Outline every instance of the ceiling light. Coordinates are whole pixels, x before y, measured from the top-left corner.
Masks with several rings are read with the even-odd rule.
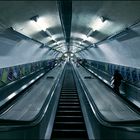
[[[30,20],[34,22],[35,24],[36,22],[37,27],[41,30],[46,31],[46,27],[47,29],[46,24],[46,19],[44,17],[40,17],[37,15],[30,18]]]
[[[56,42],[57,45],[60,45],[58,44],[60,43]]]
[[[50,36],[46,31],[42,30],[41,29],[40,34],[44,37],[49,37]]]
[[[94,49],[95,48],[98,48],[97,44],[93,44]]]
[[[98,30],[94,30],[92,29],[88,32],[87,36],[90,37],[88,36],[92,37],[95,36],[95,35],[97,31]]]
[[[102,16],[101,15],[100,19],[103,23],[104,22],[108,19],[106,18]]]
[[[87,36],[88,37],[89,36],[94,32],[92,28],[88,33]]]
[[[96,30],[91,29],[88,33],[88,34],[83,36],[83,40],[81,41],[85,41],[89,38],[88,37],[92,35]],[[80,43],[80,45],[81,45],[81,44]]]
[[[51,38],[52,35],[48,29],[46,29],[45,31]]]
[[[55,39],[52,35],[51,38],[51,39],[55,41]]]
[[[94,25],[93,25],[95,30],[99,30],[103,28],[105,25],[107,20],[105,19],[107,18],[101,17],[100,18],[96,18],[98,19],[96,20]]]
[[[71,55],[70,53],[71,57],[75,55],[71,53]]]
[[[32,17],[31,16],[30,20],[37,22],[38,18],[39,20],[39,15],[36,15]]]
[[[83,38],[83,41],[87,40],[88,36],[86,34]]]

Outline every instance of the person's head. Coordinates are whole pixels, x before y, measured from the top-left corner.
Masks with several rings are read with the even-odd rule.
[[[119,70],[117,68],[114,72],[114,74],[118,74],[119,72]]]

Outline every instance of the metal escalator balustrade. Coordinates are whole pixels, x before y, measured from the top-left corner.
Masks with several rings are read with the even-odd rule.
[[[23,139],[24,137],[25,140],[32,139],[44,139],[49,140],[50,138],[50,134],[48,130],[50,127],[51,123],[50,119],[52,119],[53,115],[51,114],[52,110],[55,110],[55,105],[57,108],[57,105],[55,101],[58,100],[59,96],[57,93],[61,91],[62,84],[64,72],[64,66],[62,67],[57,67],[51,71],[43,77],[36,83],[34,83],[33,87],[26,91],[25,92],[24,96],[15,102],[1,114],[0,115],[0,139],[12,139],[16,140]],[[53,76],[55,78],[52,78],[52,74]]]
[[[80,104],[74,79],[72,71],[72,67],[70,63],[67,64],[67,65],[63,83],[61,92],[59,100],[58,107],[56,114],[56,116],[53,128],[52,136],[52,140],[57,139],[78,139],[80,140],[85,139],[85,140],[88,139],[87,133],[84,121],[83,115],[81,109]]]
[[[78,83],[81,88],[78,88],[78,90],[81,89],[83,90],[79,93],[82,95],[78,97],[83,97],[83,101],[81,98],[81,103],[85,105],[87,112],[83,111],[85,116],[87,116],[86,119],[85,119],[89,137],[89,139],[111,139],[120,140],[124,139],[125,140],[140,139],[140,137],[139,112],[136,111],[131,108],[122,100],[113,94],[112,95],[112,90],[106,86],[98,79],[79,65],[78,69],[75,65],[75,74],[76,78],[76,83]],[[89,80],[85,79],[85,75],[92,76],[95,78]]]

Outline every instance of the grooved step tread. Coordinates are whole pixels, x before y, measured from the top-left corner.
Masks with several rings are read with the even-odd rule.
[[[59,105],[58,109],[59,108],[80,108],[80,106],[79,105],[75,106],[77,105],[66,106],[68,105],[63,106],[65,105]]]
[[[74,102],[75,101],[79,101],[79,99],[61,99],[61,97],[59,101],[65,101],[70,102],[68,101]]]
[[[58,117],[65,118],[82,118],[82,116],[56,116],[58,119]]]
[[[63,138],[87,138],[87,135],[86,130],[82,129],[84,130],[80,129],[81,130],[77,129],[54,129],[54,133],[53,138],[57,138],[55,137],[61,138],[59,137]],[[68,139],[64,139],[66,140]]]
[[[61,92],[65,91],[65,92],[69,91],[67,92],[73,92],[73,91],[77,92],[77,89],[76,88],[70,89],[64,89],[63,86]]]
[[[61,121],[63,122],[55,122],[58,123],[71,124],[77,124],[75,123],[79,124],[83,124],[83,122],[65,122]]]
[[[67,65],[64,77],[64,79],[62,87],[57,110],[54,124],[53,129],[51,140],[85,140],[88,138],[85,124],[81,108],[78,94],[74,78],[73,74],[72,70],[73,71],[72,67],[70,63],[65,64]]]
[[[72,110],[58,110],[57,114],[58,116],[62,115],[69,116],[71,115],[76,116],[80,116],[78,115],[82,116],[82,112],[78,110],[79,111],[75,110],[74,111]]]
[[[71,129],[71,130],[74,129],[85,129],[85,127],[84,123],[75,123],[77,122],[73,123],[63,123],[59,122],[61,123],[55,123],[54,129],[66,129],[64,130]]]
[[[78,94],[71,94],[73,93],[69,94],[62,93],[60,96],[64,96],[62,95],[66,96],[64,95],[69,96],[78,96]]]
[[[79,129],[81,130],[77,129],[54,129],[54,131],[69,132],[71,131],[72,132],[86,132],[86,130],[84,129]]]
[[[83,113],[79,110],[73,110],[75,111],[71,110],[58,110],[57,113],[63,113],[63,115],[58,115],[60,116],[64,116],[64,114],[69,113],[73,113],[71,114],[76,113]],[[68,115],[71,116],[73,115]],[[74,114],[73,116],[75,116]],[[81,116],[81,115],[80,114],[80,116]]]
[[[59,105],[80,105],[80,103],[78,102],[60,102]]]
[[[78,92],[76,91],[61,91],[61,94],[74,94],[78,95]]]
[[[65,110],[59,110],[58,113],[61,112],[65,113],[70,112],[72,113],[77,112],[82,112],[80,111],[79,111],[75,110],[77,111]]]
[[[80,137],[74,138],[62,137],[64,138],[60,137],[62,138],[51,138],[51,140],[90,140],[88,139],[86,137],[84,138],[82,137],[78,138]]]
[[[60,97],[67,96],[68,97],[72,97],[70,96],[74,97],[78,97],[78,95],[76,94],[66,94],[68,93],[60,95]]]
[[[59,97],[62,99],[78,99],[78,97],[70,96],[72,97],[64,96]]]
[[[74,115],[75,116],[70,116],[66,115],[68,116],[56,116],[56,120],[54,121],[60,121],[58,122],[64,121],[69,122],[67,121],[71,122],[75,122],[73,121],[79,122],[84,121],[82,116]]]
[[[67,107],[63,106],[58,107],[58,110],[71,110],[75,111],[76,110],[80,110],[80,107],[79,106],[75,107],[77,106],[70,107],[72,106],[65,106]]]
[[[76,94],[63,94],[61,95],[59,96],[61,97],[65,97],[63,96],[70,97],[78,97],[78,95]]]

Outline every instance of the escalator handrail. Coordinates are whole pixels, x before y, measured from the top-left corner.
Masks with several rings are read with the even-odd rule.
[[[63,69],[61,73],[59,73],[58,77],[55,81],[52,87],[46,100],[48,100],[44,102],[46,102],[43,106],[41,110],[37,116],[32,120],[29,122],[33,123],[33,121],[36,125],[38,120],[38,123],[44,116],[45,115],[50,104],[52,99],[53,99],[53,97],[55,93],[55,92],[60,80],[62,79],[62,76],[65,72],[65,66],[64,64]]]
[[[0,115],[4,114],[3,113],[3,108],[5,108],[8,104],[12,102],[19,96],[21,95],[18,95],[27,89],[40,79],[46,74],[50,72],[52,70],[50,69],[47,71],[46,72],[44,68],[40,68],[40,69],[34,72],[30,73],[30,74],[25,76],[18,80],[12,82],[8,84],[4,87],[1,88],[4,88],[11,85],[12,84],[17,83],[17,81],[21,80],[28,77],[29,76],[34,74],[38,72],[40,72],[40,74],[36,77],[30,80],[30,81],[23,85],[18,89],[13,92],[10,93],[10,95],[6,97],[6,98],[1,101],[0,102]]]
[[[88,90],[87,89],[87,88],[83,82],[76,69],[74,67],[74,71],[79,82],[85,95],[87,100],[89,104],[93,114],[94,114],[96,118],[99,122],[101,124],[104,126],[109,127],[115,127],[129,130],[134,131],[140,131],[140,120],[128,121],[109,121],[105,119],[98,109],[92,98],[91,98]]]
[[[17,90],[13,92],[3,100],[1,101],[0,102],[0,110],[2,110],[5,106],[7,104],[16,98],[19,94],[20,93],[36,82],[38,80],[46,73],[44,72],[42,72],[42,73],[37,76],[37,77],[33,79],[29,82],[25,84],[20,88]]]

